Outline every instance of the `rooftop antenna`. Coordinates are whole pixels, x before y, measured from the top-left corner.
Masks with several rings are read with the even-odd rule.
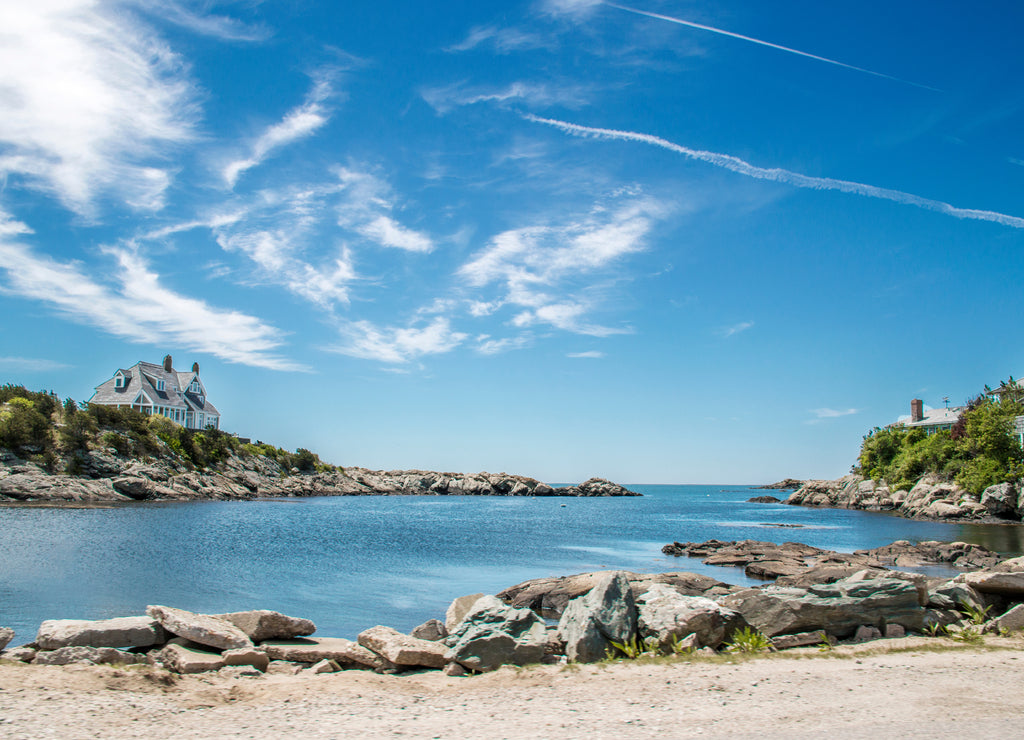
[[[949,398],[950,397],[946,396],[942,399],[944,400],[945,407],[948,411],[949,405]]]

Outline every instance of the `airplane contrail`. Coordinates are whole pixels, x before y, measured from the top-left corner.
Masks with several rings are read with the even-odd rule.
[[[656,19],[674,23],[738,39],[834,65],[856,71],[937,92],[942,92],[936,88],[852,65],[842,62],[744,35],[670,16],[655,13],[631,7],[609,2],[604,2],[607,6],[624,11]]]
[[[1024,218],[984,210],[959,208],[947,203],[904,192],[856,182],[824,177],[815,177],[779,168],[764,168],[753,165],[735,156],[708,151],[691,149],[650,134],[584,126],[555,119],[542,118],[531,114],[523,114],[526,120],[552,126],[575,136],[641,142],[669,150],[691,159],[705,162],[753,178],[784,183],[798,187],[820,190],[832,190],[901,203],[959,218],[994,222],[1008,227],[1024,229]]]

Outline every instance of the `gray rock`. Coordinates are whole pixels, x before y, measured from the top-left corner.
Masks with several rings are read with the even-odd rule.
[[[990,514],[999,517],[1009,519],[1013,518],[1020,519],[1017,507],[1018,494],[1013,483],[1002,483],[986,488],[982,494],[980,502]]]
[[[1,659],[26,663],[30,663],[33,659],[38,651],[32,647],[24,646],[20,646],[4,651],[0,656]]]
[[[334,660],[343,666],[374,670],[378,672],[396,671],[397,667],[385,658],[355,642],[342,638],[301,638],[292,640],[266,641],[260,644],[260,649],[266,652],[272,661],[284,661],[314,664],[326,659]]]
[[[559,636],[566,644],[566,654],[571,662],[594,662],[603,659],[612,646],[611,642],[628,643],[635,637],[637,626],[637,609],[627,578],[621,571],[612,571],[603,574],[594,587],[588,593],[569,602],[559,622]]]
[[[42,650],[35,653],[32,663],[38,665],[66,665],[76,663],[122,665],[146,663],[147,659],[145,655],[125,652],[109,647],[68,646],[52,650]]]
[[[316,630],[314,623],[307,619],[288,616],[275,611],[263,610],[252,610],[213,615],[234,625],[247,635],[252,642],[256,643],[268,640],[290,639],[312,635]]]
[[[906,632],[905,628],[898,624],[886,624],[884,636],[887,639],[896,639],[906,637]]]
[[[781,650],[813,645],[820,645],[824,641],[829,639],[826,633],[820,631],[811,631],[785,635],[779,635],[771,638],[772,646],[777,650]]]
[[[223,650],[253,647],[253,643],[244,632],[228,621],[209,615],[199,614],[166,606],[152,605],[147,607],[147,613],[169,632],[199,644]]]
[[[646,641],[654,638],[663,650],[671,648],[674,642],[691,634],[695,634],[701,646],[716,648],[731,636],[734,631],[746,626],[746,621],[737,613],[707,598],[699,596],[683,596],[671,587],[663,584],[656,584],[637,599],[639,635]]]
[[[479,672],[495,670],[502,665],[524,665],[541,662],[548,644],[548,631],[543,619],[529,609],[518,609],[508,606],[495,596],[486,596],[477,600],[473,607],[465,616],[455,631],[445,641],[451,647],[446,656],[448,660],[457,662],[466,668]]]
[[[15,633],[13,629],[4,627],[0,627],[0,651],[4,650],[14,637]]]
[[[1024,604],[1018,604],[1000,616],[985,623],[983,627],[983,632],[987,632],[996,633],[1004,631],[1015,631],[1024,629]]]
[[[211,671],[218,671],[226,665],[220,653],[204,650],[199,647],[184,644],[174,641],[165,646],[162,650],[156,653],[156,659],[170,670],[180,674],[190,674]]]
[[[225,666],[250,666],[261,672],[265,672],[269,666],[270,658],[265,652],[256,648],[243,648],[224,651],[222,655]]]
[[[983,597],[973,588],[966,584],[951,580],[937,586],[929,590],[927,606],[934,609],[953,610],[959,610],[966,604],[972,608],[983,609],[985,605]]]
[[[431,619],[413,629],[410,634],[414,638],[431,641],[437,641],[443,639],[448,636],[448,631],[444,623],[436,619]]]
[[[263,672],[249,665],[226,665],[217,671],[218,675],[231,679],[248,678],[258,678],[263,676]]]
[[[771,586],[761,589],[748,589],[719,599],[719,603],[738,612],[753,626],[768,636],[818,630],[823,630],[840,637],[852,634],[861,625],[883,626],[890,623],[900,624],[906,628],[918,631],[923,628],[925,611],[920,605],[917,587],[911,582],[889,578],[850,582],[840,581],[805,589]]]
[[[481,593],[477,593],[456,598],[449,606],[446,612],[444,623],[447,631],[450,633],[454,631],[465,615],[473,606],[478,599],[485,595]]]
[[[453,677],[460,677],[468,675],[468,670],[455,661],[445,666],[443,672],[447,675]]]
[[[877,627],[866,625],[861,625],[856,631],[853,638],[854,642],[864,642],[881,639],[883,635],[882,631]]]
[[[320,674],[334,673],[341,670],[341,666],[334,660],[324,659],[315,664],[308,669],[311,673],[319,675]]]
[[[977,572],[960,574],[954,580],[959,583],[965,583],[981,593],[986,594],[993,594],[1019,598],[1024,598],[1024,572],[1010,572],[978,571]]]
[[[446,649],[444,645],[434,642],[418,639],[402,633],[392,628],[379,625],[360,632],[356,639],[360,645],[382,656],[393,664],[400,666],[442,668],[450,661],[445,657]]]
[[[40,626],[35,641],[42,650],[52,650],[63,647],[74,646],[109,647],[117,648],[142,647],[161,644],[167,640],[164,631],[158,622],[148,616],[134,616],[92,621],[84,620],[46,620]]]

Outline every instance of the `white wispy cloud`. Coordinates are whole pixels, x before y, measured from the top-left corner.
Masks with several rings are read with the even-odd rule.
[[[11,371],[45,372],[66,369],[73,366],[64,363],[48,359],[17,357],[8,357],[0,356],[0,368]]]
[[[595,336],[604,336],[631,331],[627,328],[613,328],[594,323],[585,317],[595,308],[594,292],[588,288],[567,295],[567,282],[578,280],[585,275],[609,268],[624,256],[643,250],[653,219],[664,212],[664,207],[652,199],[635,199],[614,208],[599,206],[584,218],[557,226],[533,226],[501,232],[457,270],[457,276],[473,287],[482,288],[496,283],[502,286],[504,295],[498,299],[474,305],[475,315],[487,315],[505,304],[522,309],[511,320],[513,325],[522,328],[543,324],[567,331]]]
[[[485,103],[505,104],[510,103],[523,104],[534,107],[545,107],[555,105],[576,109],[588,104],[591,92],[586,88],[577,84],[568,83],[560,85],[543,82],[516,81],[503,87],[467,87],[462,83],[423,89],[420,96],[440,114],[444,114],[457,107]]]
[[[433,250],[434,244],[430,238],[421,233],[403,226],[389,216],[381,215],[368,222],[357,227],[359,233],[383,246],[392,247],[415,252],[429,252]]]
[[[859,410],[855,408],[851,408],[843,410],[839,410],[828,408],[818,408],[811,411],[818,419],[834,418],[851,415],[859,413]]]
[[[494,355],[516,350],[527,348],[533,343],[533,338],[532,334],[527,333],[514,337],[510,337],[499,339],[495,339],[488,335],[484,334],[476,338],[477,342],[476,352],[480,354],[487,355]]]
[[[430,252],[436,247],[432,238],[425,233],[411,228],[398,222],[391,214],[400,207],[392,190],[382,179],[367,171],[350,167],[338,167],[336,173],[340,198],[336,207],[338,226],[352,230],[380,246],[424,253]]]
[[[802,51],[722,29],[674,17],[642,10],[628,6],[608,2],[604,2],[608,7],[651,18],[706,31],[792,54],[874,76],[899,82],[921,88],[939,92],[935,88],[852,65],[832,59]]]
[[[542,11],[555,16],[567,16],[577,19],[583,18],[590,15],[599,7],[604,4],[602,0],[541,0],[540,7]]]
[[[462,52],[469,51],[486,44],[498,53],[505,54],[519,50],[540,48],[546,45],[545,41],[537,34],[510,27],[501,27],[491,25],[473,27],[469,32],[464,40],[457,44],[444,48],[448,52]]]
[[[412,325],[404,327],[380,327],[369,321],[363,320],[345,324],[339,330],[342,337],[342,343],[326,349],[340,354],[394,364],[404,364],[424,356],[449,352],[464,342],[469,336],[465,333],[453,331],[449,319],[442,317],[437,317],[427,325]]]
[[[583,359],[600,359],[606,356],[604,352],[598,351],[583,351],[585,352],[569,353],[566,356],[570,358]]]
[[[37,0],[0,4],[0,151],[0,178],[21,179],[28,185],[50,193],[79,215],[95,216],[99,196],[107,194],[136,209],[160,209],[172,172],[160,158],[168,146],[193,139],[198,109],[184,63],[155,33],[115,4],[84,0]]]
[[[211,36],[224,41],[253,42],[267,40],[272,34],[270,29],[260,24],[248,24],[230,16],[216,15],[192,9],[187,3],[179,0],[165,0],[155,3],[144,0],[133,0],[131,4],[143,11],[157,16],[169,22],[201,35]]]
[[[962,219],[969,219],[993,222],[1013,228],[1024,228],[1024,218],[986,210],[958,208],[947,203],[904,192],[856,182],[823,177],[815,177],[779,168],[766,168],[758,167],[734,156],[708,151],[691,149],[650,134],[592,127],[527,114],[523,117],[530,121],[552,126],[569,134],[581,137],[639,142],[655,146],[753,178],[783,183],[802,188],[836,191],[896,202]]]
[[[1007,157],[1007,161],[1013,164],[1024,167],[1024,159],[1020,159],[1011,157]]]
[[[100,282],[88,274],[83,265],[73,262],[62,262],[34,253],[30,248],[6,239],[0,239],[0,268],[6,272],[6,281],[0,284],[0,290],[46,304],[63,316],[133,342],[176,345],[211,354],[230,362],[278,370],[301,370],[305,368],[275,353],[282,344],[282,332],[250,315],[209,305],[204,301],[179,294],[162,285],[159,277],[139,255],[129,249],[111,249],[108,254],[116,261],[108,282]]]
[[[329,121],[328,109],[325,103],[333,92],[329,73],[321,72],[314,76],[314,85],[301,105],[288,112],[280,122],[269,127],[252,143],[249,154],[244,158],[232,161],[224,167],[222,174],[225,181],[230,187],[234,187],[241,174],[250,169],[259,165],[276,150],[309,136],[315,132]]]
[[[721,332],[723,336],[728,337],[733,336],[739,333],[746,331],[754,326],[754,322],[750,321],[745,322],[741,322],[725,328]]]

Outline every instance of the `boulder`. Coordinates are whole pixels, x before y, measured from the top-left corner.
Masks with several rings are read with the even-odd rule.
[[[1017,507],[1018,494],[1013,484],[1008,482],[990,486],[983,491],[980,502],[990,514],[1002,518],[1009,519],[1020,518]]]
[[[485,595],[481,593],[477,593],[456,598],[449,606],[446,612],[444,624],[449,633],[453,632],[465,615],[473,606],[478,599]]]
[[[447,647],[436,642],[418,639],[402,633],[392,628],[379,625],[360,632],[356,639],[360,645],[382,656],[397,666],[443,668],[449,661],[445,656]]]
[[[823,630],[840,637],[852,634],[860,625],[875,625],[881,627],[889,623],[896,623],[914,631],[923,628],[925,611],[919,602],[918,588],[914,583],[893,578],[878,578],[851,582],[842,581],[814,586],[807,589],[773,586],[757,589],[748,589],[720,598],[719,603],[741,614],[748,623],[768,636],[818,630]]]
[[[436,619],[431,619],[413,629],[410,634],[414,638],[431,641],[437,641],[447,637],[448,631],[444,623]]]
[[[953,610],[961,610],[965,604],[972,608],[981,609],[985,607],[984,599],[977,590],[966,584],[952,580],[941,584],[929,590],[927,606],[934,609]]]
[[[513,586],[500,592],[497,597],[516,607],[528,608],[546,617],[557,617],[561,615],[569,601],[587,593],[607,571],[598,571],[575,575],[534,579]],[[646,592],[653,583],[666,583],[683,595],[702,595],[714,588],[730,588],[727,584],[705,575],[688,572],[672,572],[656,574],[642,574],[622,571],[628,580],[634,599],[640,594]]]
[[[155,655],[156,659],[171,671],[181,674],[189,674],[216,671],[225,666],[224,660],[221,654],[203,649],[199,646],[186,644],[173,640]]]
[[[625,574],[620,571],[610,571],[602,574],[596,585],[587,593],[570,601],[566,607],[558,626],[559,636],[566,644],[566,654],[571,662],[595,662],[604,658],[609,650],[613,649],[612,641],[624,644],[630,642],[636,634],[637,622],[637,613],[635,601]]]
[[[1019,599],[1024,599],[1024,572],[977,571],[970,573],[964,573],[958,576],[954,580],[959,583],[967,584],[979,592],[985,594],[994,594]]]
[[[20,646],[5,651],[0,654],[1,659],[26,663],[30,663],[38,652],[36,649],[28,646]]]
[[[275,611],[265,610],[252,610],[214,615],[213,616],[231,623],[247,635],[250,640],[255,643],[270,640],[291,639],[311,635],[317,630],[314,623],[307,619],[288,616]]]
[[[169,632],[199,644],[223,650],[253,647],[253,643],[246,634],[232,623],[211,615],[199,614],[176,608],[156,605],[147,606],[147,613]]]
[[[336,661],[332,660],[324,659],[315,664],[309,668],[310,672],[317,675],[337,672],[341,670],[341,666]]]
[[[445,641],[450,648],[446,655],[449,661],[454,661],[471,670],[481,672],[494,670],[503,665],[524,665],[541,662],[548,644],[548,632],[544,620],[531,610],[512,608],[494,596],[485,596],[477,601],[452,634]]]
[[[158,622],[148,616],[134,616],[92,621],[84,620],[45,620],[40,626],[35,641],[42,650],[50,650],[71,646],[110,647],[115,648],[142,647],[163,644],[166,640],[165,632]]]
[[[646,641],[654,638],[663,650],[670,649],[675,642],[691,634],[695,634],[700,646],[715,648],[730,637],[734,631],[746,626],[745,620],[737,613],[705,597],[682,595],[670,587],[663,584],[653,584],[648,591],[637,599],[639,635]]]
[[[292,640],[266,641],[260,644],[260,649],[266,652],[271,661],[284,661],[315,664],[323,660],[334,660],[343,666],[374,670],[378,672],[396,671],[396,666],[385,658],[355,642],[342,638],[300,638]]]
[[[42,650],[35,653],[31,663],[38,665],[66,665],[76,663],[121,665],[146,663],[147,659],[145,655],[126,652],[110,647],[69,646],[58,648],[54,650]]]
[[[819,645],[827,640],[831,641],[825,632],[818,630],[785,635],[779,635],[771,638],[772,646],[777,650],[791,649],[791,648],[815,645]]]
[[[989,568],[989,570],[1001,572],[1024,572],[1024,557],[1010,558],[1012,559],[1003,560]]]
[[[853,639],[853,641],[858,643],[881,639],[883,635],[882,631],[877,627],[866,625],[862,625],[856,629]]]
[[[15,635],[14,629],[4,627],[0,629],[0,651],[3,651],[11,641]]]
[[[1024,604],[1018,604],[1000,616],[985,623],[983,627],[983,631],[996,633],[1004,631],[1015,631],[1024,629]]]
[[[243,648],[224,651],[222,657],[225,666],[250,666],[261,672],[265,672],[269,665],[270,659],[266,652],[256,648]]]

